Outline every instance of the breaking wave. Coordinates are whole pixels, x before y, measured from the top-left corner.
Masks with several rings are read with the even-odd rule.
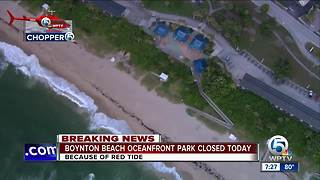
[[[148,163],[152,168],[157,169],[158,172],[168,174],[172,174],[175,178],[177,180],[182,180],[182,178],[177,172],[175,167],[167,167],[164,163],[160,162],[151,162],[153,163]]]
[[[68,82],[64,79],[58,76],[40,65],[38,58],[34,55],[29,56],[23,52],[23,50],[16,46],[11,45],[0,41],[0,51],[3,51],[4,59],[6,61],[13,65],[27,76],[43,80],[58,94],[63,96],[67,98],[76,104],[80,107],[85,109],[89,112],[90,116],[90,125],[89,130],[94,130],[102,128],[106,129],[110,131],[115,134],[119,134],[134,133],[129,127],[127,123],[123,120],[118,120],[110,118],[101,112],[97,112],[98,108],[95,104],[93,99],[80,90],[74,85]],[[177,180],[181,180],[182,179],[176,171],[174,167],[166,167],[163,163],[159,162],[149,163],[153,168],[162,173],[166,173],[174,175]]]
[[[8,64],[4,59],[4,55],[3,51],[0,50],[0,77],[2,73],[3,72],[7,69],[8,65]]]
[[[0,78],[2,76],[3,72],[7,69],[8,65],[8,62],[7,64],[4,60],[3,62],[0,58]]]
[[[85,180],[95,180],[95,174],[93,173],[89,173],[87,177],[86,176]]]
[[[63,96],[67,98],[76,104],[80,107],[85,109],[89,112],[91,119],[91,128],[96,127],[99,125],[104,128],[111,131],[113,133],[121,134],[122,133],[129,133],[131,132],[128,126],[125,121],[121,120],[116,120],[108,117],[102,113],[97,113],[98,107],[94,104],[94,100],[76,87],[57,75],[43,67],[39,63],[38,58],[34,55],[27,56],[21,49],[15,46],[10,45],[6,43],[0,42],[0,49],[2,49],[4,54],[5,60],[13,65],[24,74],[28,76],[43,80],[58,94]]]

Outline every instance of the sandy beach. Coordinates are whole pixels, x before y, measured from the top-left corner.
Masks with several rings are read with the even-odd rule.
[[[157,132],[167,137],[169,141],[229,141],[228,134],[222,134],[207,128],[203,123],[187,114],[185,105],[181,104],[173,104],[166,99],[158,96],[155,92],[149,91],[130,75],[116,68],[115,64],[111,62],[108,58],[101,58],[87,51],[81,44],[65,43],[33,43],[23,41],[23,34],[21,30],[19,32],[14,29],[1,20],[0,23],[0,40],[17,46],[21,48],[28,54],[35,54],[39,59],[41,65],[49,69],[78,87],[88,95],[94,99],[100,110],[112,118],[126,120],[132,130],[138,133],[148,133]],[[215,171],[226,179],[248,179],[249,175],[253,179],[287,179],[285,175],[279,174],[275,175],[271,173],[267,174],[260,173],[259,167],[259,163],[208,163],[208,167],[215,169]],[[168,164],[177,167],[178,172],[183,175],[184,179],[196,179],[194,180],[216,179],[215,176],[206,172],[192,163],[182,162],[178,163],[172,163]],[[0,18],[7,21],[8,17],[5,10],[10,9],[18,16],[26,15],[33,16],[14,2],[0,1]],[[22,29],[22,22],[15,22],[14,24],[18,29]]]

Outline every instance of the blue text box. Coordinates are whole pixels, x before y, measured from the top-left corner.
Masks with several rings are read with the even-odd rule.
[[[25,144],[24,147],[24,160],[27,161],[55,161],[57,156],[56,155],[57,153],[56,144]]]

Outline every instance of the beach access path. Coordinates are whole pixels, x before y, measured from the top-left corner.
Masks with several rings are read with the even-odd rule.
[[[238,83],[243,77],[246,73],[248,73],[264,82],[274,88],[289,95],[298,101],[312,109],[318,112],[320,111],[319,106],[320,102],[310,98],[307,96],[297,91],[292,88],[285,85],[279,85],[269,76],[251,63],[246,60],[246,58],[233,48],[229,42],[218,32],[203,23],[193,19],[172,14],[162,13],[146,9],[140,6],[136,3],[132,3],[131,1],[119,0],[117,2],[122,5],[126,7],[129,11],[125,16],[131,23],[147,28],[153,18],[166,21],[173,22],[196,29],[204,34],[214,36],[215,41],[221,46],[223,50],[216,55],[223,61],[230,56],[233,64],[232,67],[227,70],[232,74],[233,79]]]

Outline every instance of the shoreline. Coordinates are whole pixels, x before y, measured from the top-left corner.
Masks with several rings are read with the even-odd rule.
[[[44,67],[50,70],[56,74],[74,85],[89,96],[94,99],[95,103],[98,107],[98,111],[100,111],[104,113],[110,117],[116,119],[124,119],[128,124],[131,129],[136,133],[158,133],[163,135],[161,136],[169,142],[169,137],[166,135],[153,128],[148,124],[143,122],[142,118],[141,118],[135,113],[133,113],[120,103],[112,96],[105,92],[99,87],[95,85],[97,84],[89,81],[90,80],[81,81],[73,75],[67,71],[63,72],[61,65],[56,65],[53,61],[53,57],[47,56],[45,52],[41,52],[41,48],[45,48],[50,51],[50,47],[51,43],[32,43],[32,44],[22,41],[22,35],[21,31],[17,31],[21,28],[21,24],[15,28],[11,27],[6,23],[5,18],[5,14],[1,13],[0,16],[1,20],[0,21],[0,34],[0,41],[2,41],[11,44],[20,48],[28,55],[35,54],[39,59],[39,63]],[[197,179],[212,179],[213,177],[204,171],[195,167],[192,163],[179,162],[177,163],[174,162],[170,163],[164,163],[177,168],[179,174],[183,176],[186,180]],[[82,47],[73,44],[65,43],[57,43],[56,47],[60,45],[65,47],[76,46],[77,50],[95,57],[100,60],[104,60],[104,59],[93,55]],[[126,76],[129,76],[115,68],[115,66],[111,68],[113,68]],[[135,81],[132,77],[129,77]]]
[[[111,97],[106,96],[103,92],[99,91],[99,89],[95,89],[103,96],[112,103],[111,104],[123,111],[124,115],[127,115],[132,118],[137,119],[137,121],[141,121],[141,119],[137,117],[129,112],[128,112],[118,103]],[[109,109],[111,106],[110,107],[108,103],[108,108],[101,108],[101,113],[106,114],[108,118],[111,118],[116,121],[120,121],[118,117],[114,111],[110,111]],[[4,42],[17,47],[23,50],[23,51],[25,51],[11,40],[13,39],[4,38],[0,35],[0,43]],[[143,122],[141,122],[141,128],[144,129],[138,132],[149,133],[157,133],[152,129],[146,126],[145,126]],[[167,176],[174,176],[175,175],[169,172],[163,172],[160,170],[153,170],[155,174],[159,174]],[[48,88],[52,91],[54,91],[47,82],[42,82],[42,78],[35,77],[37,78],[35,79],[41,83],[44,83],[44,87],[48,85]],[[59,96],[65,96],[66,100],[77,105],[80,108],[78,103],[71,101],[67,96],[69,95],[56,94]],[[155,165],[151,165],[152,169],[157,169]],[[54,72],[52,72],[56,75],[61,78],[63,78]],[[133,126],[134,127],[138,128],[138,124]],[[14,65],[9,62],[9,63],[17,68],[18,67]],[[71,83],[67,81],[71,85],[75,85]],[[115,114],[112,116],[108,115],[110,114]],[[0,33],[3,32],[0,29]],[[29,56],[32,54],[26,54]],[[41,65],[43,67],[47,69],[47,68]],[[133,127],[131,126],[130,126],[131,129]],[[96,113],[100,113],[100,111],[98,112]],[[165,137],[165,139],[167,138],[169,137]],[[166,168],[170,168],[172,167],[168,167]],[[43,80],[47,81],[46,79]],[[94,86],[91,87],[95,88]],[[82,90],[79,91],[83,92]],[[99,108],[100,110],[100,105]],[[188,172],[183,172],[186,173]]]
[[[166,137],[171,141],[192,141],[196,142],[207,141],[230,141],[227,134],[216,132],[206,127],[203,123],[186,113],[186,106],[182,104],[174,104],[163,98],[158,96],[155,92],[150,92],[132,77],[116,68],[115,65],[105,58],[98,57],[88,51],[82,46],[69,43],[30,43],[22,41],[22,33],[13,31],[8,25],[1,21],[0,24],[0,41],[6,41],[19,47],[25,51],[28,55],[35,54],[39,59],[40,64],[74,85],[93,99],[98,107],[98,112],[102,112],[115,119],[123,119],[135,133],[147,133],[154,132],[159,133]],[[252,174],[248,173],[252,179],[263,177],[261,180],[269,178],[265,174],[261,174],[256,163],[222,163],[216,162],[200,163],[196,164],[191,162],[174,162],[166,163],[176,167],[179,174],[183,175],[184,179],[212,179],[216,178],[223,179],[231,179],[238,178],[240,172],[251,172]],[[16,2],[0,2],[0,6],[4,9],[14,9],[17,15],[30,15],[21,6],[17,6]],[[0,10],[0,17],[6,20],[8,19],[6,12]],[[15,22],[16,27],[21,28],[22,23]],[[240,179],[247,177],[241,174]],[[230,168],[235,170],[230,173]],[[212,169],[209,173],[207,169]],[[214,174],[210,176],[210,172]]]

